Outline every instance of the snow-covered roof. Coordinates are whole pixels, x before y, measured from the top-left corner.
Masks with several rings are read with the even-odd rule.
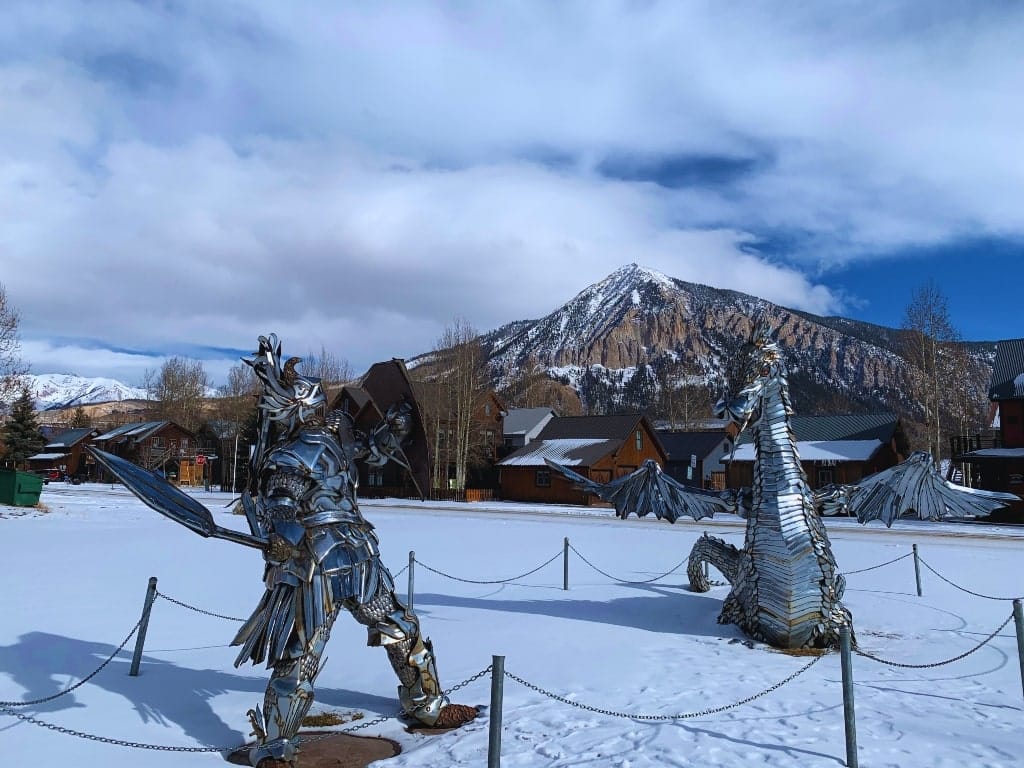
[[[524,434],[533,431],[542,426],[548,420],[554,416],[554,411],[548,407],[537,407],[535,408],[514,408],[509,410],[503,421],[503,433],[507,435]]]
[[[864,461],[870,458],[882,444],[879,439],[866,440],[801,441],[796,443],[801,460],[812,461]],[[738,461],[754,461],[754,444],[747,444],[737,447],[733,460]],[[727,460],[728,456],[722,459]]]
[[[63,458],[65,458],[70,454],[64,453],[41,453],[28,457],[28,461],[52,461]]]
[[[545,466],[545,459],[568,466],[588,465],[594,460],[601,457],[621,443],[621,441],[589,438],[561,438],[534,442],[498,462],[498,466],[508,467],[513,466]]]
[[[979,458],[1024,458],[1024,448],[987,448],[972,451],[963,455],[964,457]]]

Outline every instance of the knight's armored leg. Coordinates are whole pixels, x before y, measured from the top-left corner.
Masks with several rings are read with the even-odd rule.
[[[398,692],[402,706],[411,715],[426,725],[435,725],[441,712],[450,702],[442,693],[437,674],[431,642],[421,637],[418,620],[415,614],[400,603],[392,591],[382,584],[374,598],[361,605],[353,603],[346,605],[357,621],[368,628],[368,644],[372,646],[384,646],[390,662],[400,681]]]
[[[298,751],[295,737],[305,716],[313,703],[314,693],[313,683],[320,670],[320,660],[326,645],[335,614],[331,614],[326,623],[315,631],[305,653],[298,658],[282,660],[273,665],[273,672],[265,693],[263,709],[250,710],[249,714],[257,739],[256,745],[250,750],[249,761],[252,766],[292,763],[296,760]]]

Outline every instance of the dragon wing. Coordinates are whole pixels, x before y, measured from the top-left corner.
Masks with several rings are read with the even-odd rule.
[[[917,451],[902,463],[865,478],[856,484],[829,488],[827,494],[819,494],[818,499],[831,508],[825,513],[848,511],[855,514],[861,524],[878,518],[888,527],[905,512],[914,511],[919,518],[937,520],[947,517],[958,518],[973,515],[985,516],[1008,504],[1020,500],[1015,494],[967,488],[945,480],[938,471],[929,453]]]
[[[599,483],[583,476],[564,466],[550,460],[545,460],[549,466],[563,475],[584,492],[593,494],[614,505],[617,516],[624,519],[632,512],[640,518],[652,513],[659,519],[666,519],[673,524],[684,512],[696,520],[713,515],[715,511],[732,511],[728,500],[718,493],[682,485],[664,473],[654,460],[646,460],[635,472],[606,483]]]

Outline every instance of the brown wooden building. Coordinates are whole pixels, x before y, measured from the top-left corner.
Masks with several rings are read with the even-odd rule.
[[[84,449],[101,430],[89,427],[83,427],[64,431],[54,436],[39,454],[29,457],[27,461],[30,469],[36,471],[56,470],[59,477],[65,476],[81,480],[88,479],[88,475]]]
[[[162,471],[171,479],[177,479],[183,461],[188,467],[193,464],[197,446],[194,433],[173,422],[164,420],[126,424],[93,438],[93,444],[100,449],[124,458],[148,469]]]
[[[953,439],[954,463],[962,463],[967,469],[972,487],[1014,493],[1024,498],[1024,338],[998,341],[989,392],[989,398],[995,408],[995,425],[999,433],[993,437],[967,436]],[[1017,517],[1024,513],[1024,502],[1012,511]]]
[[[559,417],[552,419],[534,441],[499,462],[501,496],[506,500],[587,505],[605,504],[595,497],[575,489],[570,481],[548,467],[545,458],[564,465],[587,478],[600,482],[607,482],[633,472],[647,459],[653,459],[663,467],[667,461],[667,455],[650,423],[641,413],[615,416],[587,416]]]
[[[911,451],[901,421],[894,414],[839,414],[826,416],[792,416],[791,424],[802,466],[811,489],[817,489],[830,483],[851,484],[867,476],[896,465],[906,459]],[[754,448],[748,433],[741,436],[731,461],[727,456],[727,486],[735,489],[752,486],[753,481]]]

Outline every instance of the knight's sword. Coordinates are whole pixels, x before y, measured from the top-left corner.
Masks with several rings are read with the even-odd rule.
[[[259,549],[265,549],[269,543],[267,539],[251,534],[220,527],[214,521],[211,513],[206,507],[158,475],[122,458],[87,445],[88,452],[103,466],[118,479],[144,503],[161,514],[203,536],[217,538]]]

